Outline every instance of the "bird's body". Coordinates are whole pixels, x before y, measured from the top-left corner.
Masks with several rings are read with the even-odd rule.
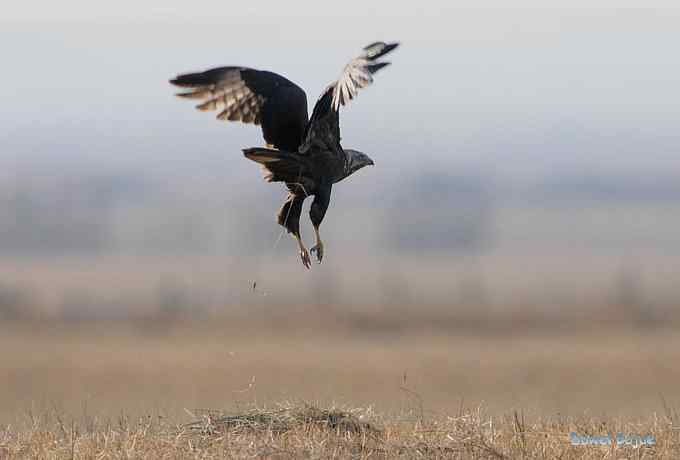
[[[286,228],[298,242],[302,262],[308,269],[311,265],[309,254],[301,239],[299,221],[304,200],[310,196],[314,197],[310,210],[310,218],[315,230],[316,244],[312,249],[320,263],[325,252],[319,234],[319,228],[330,202],[332,186],[365,166],[374,164],[372,160],[361,152],[343,149],[340,143],[339,107],[355,97],[359,88],[363,88],[372,82],[372,74],[388,64],[377,60],[399,45],[376,42],[364,48],[364,53],[347,64],[340,79],[328,86],[318,100],[308,121],[307,103],[304,91],[289,80],[275,73],[242,67],[222,67],[199,73],[180,75],[170,83],[192,89],[177,96],[203,100],[196,108],[203,111],[221,109],[217,119],[257,124],[261,125],[267,148],[256,147],[244,149],[244,155],[262,166],[264,178],[269,182],[284,182],[290,192],[278,214],[278,223]]]

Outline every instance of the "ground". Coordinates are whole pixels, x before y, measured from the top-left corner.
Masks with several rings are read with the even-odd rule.
[[[570,459],[631,458],[679,458],[678,431],[673,427],[672,415],[629,420],[601,417],[527,417],[522,411],[495,417],[488,416],[481,410],[464,409],[447,416],[432,416],[416,412],[386,417],[365,409],[321,409],[313,405],[288,403],[271,408],[251,408],[229,415],[213,411],[190,415],[196,422],[181,425],[173,424],[162,418],[149,416],[136,419],[120,416],[108,419],[84,415],[77,423],[54,411],[30,415],[21,428],[10,426],[0,429],[0,458],[150,458],[275,458],[279,459],[324,458],[464,458],[487,459],[551,458]],[[617,437],[626,436],[630,444],[598,446],[571,445],[570,438],[572,431],[582,437],[595,435]]]
[[[464,458],[680,458],[680,419],[677,414],[680,352],[680,338],[670,330],[638,330],[619,327],[595,330],[551,332],[516,329],[507,333],[458,329],[448,333],[416,330],[368,330],[320,325],[307,315],[289,316],[288,320],[263,323],[181,320],[173,322],[3,322],[0,335],[0,368],[3,374],[0,395],[0,458]],[[627,435],[654,436],[654,446],[571,446],[570,432],[585,436]]]

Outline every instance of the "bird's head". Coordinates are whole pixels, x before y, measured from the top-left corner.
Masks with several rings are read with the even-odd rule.
[[[344,150],[347,156],[347,166],[346,177],[352,174],[365,166],[374,165],[373,160],[369,157],[365,153],[353,150]]]

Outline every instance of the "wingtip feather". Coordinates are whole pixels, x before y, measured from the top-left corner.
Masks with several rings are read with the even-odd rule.
[[[171,84],[175,86],[181,87],[185,87],[189,86],[185,80],[183,79],[184,75],[180,75],[176,77],[169,80],[167,81]]]
[[[367,59],[374,60],[378,59],[392,51],[400,45],[400,42],[395,42],[387,43],[379,41],[370,44],[363,48]]]

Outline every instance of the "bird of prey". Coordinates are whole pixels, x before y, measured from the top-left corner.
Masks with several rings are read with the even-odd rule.
[[[324,256],[324,246],[321,240],[319,229],[330,202],[332,186],[365,166],[375,164],[366,154],[355,150],[344,149],[340,144],[339,109],[355,97],[360,89],[372,83],[372,75],[390,63],[379,59],[398,47],[398,43],[375,42],[365,47],[362,53],[345,66],[339,79],[326,87],[313,108],[312,115],[308,118],[306,94],[299,86],[279,74],[245,67],[220,67],[202,72],[179,75],[169,82],[187,90],[176,95],[180,97],[201,100],[196,109],[203,111],[219,110],[216,119],[249,123],[261,126],[266,148],[252,147],[243,150],[245,157],[260,164],[266,182],[284,182],[288,190],[288,196],[278,213],[278,221],[297,242],[302,263],[308,270],[311,266],[310,255],[301,238],[299,222],[304,200],[310,196],[314,196],[309,215],[315,231],[316,243],[311,249],[320,264]]]

